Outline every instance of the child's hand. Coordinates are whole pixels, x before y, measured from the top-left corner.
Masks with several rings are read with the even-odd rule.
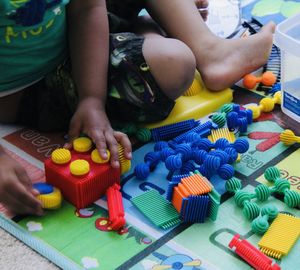
[[[81,100],[78,105],[77,109],[71,120],[69,130],[69,136],[73,139],[79,136],[82,131],[84,133],[92,139],[96,146],[102,158],[105,159],[107,158],[107,154],[106,150],[109,149],[111,156],[111,164],[114,168],[118,168],[120,166],[118,154],[118,142],[122,145],[124,149],[125,158],[130,160],[132,156],[131,151],[131,144],[129,139],[126,134],[119,132],[113,130],[109,121],[106,114],[105,109],[100,100],[96,98],[92,97],[88,97]]]
[[[24,168],[2,150],[0,148],[0,202],[4,204],[6,208],[16,214],[31,214],[42,215],[43,211],[39,200],[34,197],[39,194],[36,190],[32,188],[31,182]]]

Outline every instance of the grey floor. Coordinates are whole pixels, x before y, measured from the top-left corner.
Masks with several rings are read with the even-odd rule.
[[[0,269],[3,270],[55,270],[60,269],[54,265],[46,259],[37,253],[9,234],[5,231],[0,228]]]

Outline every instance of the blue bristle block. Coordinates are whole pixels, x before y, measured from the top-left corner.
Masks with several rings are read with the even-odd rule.
[[[171,139],[185,132],[194,128],[194,127],[199,125],[199,122],[194,120],[195,119],[189,119],[191,120],[187,120],[172,124],[156,128],[151,129],[151,131],[152,137],[154,141],[167,140]]]
[[[208,121],[204,123],[199,125],[188,131],[174,138],[174,142],[179,143],[184,141],[186,137],[189,132],[195,132],[199,134],[204,131],[207,132],[207,130],[216,129],[218,128],[218,125],[210,121]]]

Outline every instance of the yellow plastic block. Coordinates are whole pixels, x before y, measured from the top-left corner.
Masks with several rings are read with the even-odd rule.
[[[262,252],[267,255],[274,258],[279,259],[284,255],[287,255],[290,250],[297,240],[300,234],[300,218],[280,213],[279,213],[277,217],[273,222],[258,244]]]
[[[82,159],[78,159],[72,162],[71,161],[70,167],[70,171],[72,175],[78,176],[82,176],[86,174],[90,171],[90,167],[88,161]]]
[[[59,149],[54,150],[51,155],[51,160],[56,164],[64,164],[68,163],[71,159],[71,153],[68,149],[62,148],[57,148]]]
[[[37,196],[37,199],[41,201],[43,210],[44,209],[56,209],[60,208],[62,201],[62,195],[59,189],[58,189],[54,187],[54,189],[52,193],[46,194],[42,194]]]
[[[193,91],[189,91],[187,90],[189,94],[186,96],[184,95],[178,98],[175,105],[173,109],[167,118],[162,121],[154,123],[146,124],[145,127],[150,128],[154,128],[176,123],[182,121],[192,119],[198,120],[198,119],[218,110],[221,106],[232,101],[233,97],[232,94],[232,90],[228,88],[222,91],[218,92],[209,91],[203,84],[200,77],[199,73],[196,73],[195,78],[196,82],[193,83],[193,88],[197,86],[201,87],[198,92],[193,89]],[[192,93],[197,93],[194,95],[189,96]]]
[[[226,128],[213,129],[211,132],[211,135],[207,138],[213,142],[217,142],[216,141],[221,138],[225,138],[231,143],[233,143],[235,141],[235,137],[233,132],[230,132],[228,128],[224,127]]]
[[[80,152],[86,152],[90,150],[92,146],[92,140],[86,137],[78,137],[80,138],[76,138],[73,142],[73,147],[75,151]]]
[[[124,153],[124,149],[122,145],[120,144],[118,144],[118,152],[119,160],[120,164],[121,174],[122,175],[130,170],[131,166],[131,160],[126,159]]]
[[[100,155],[97,149],[94,149],[91,154],[91,158],[93,162],[100,164],[109,162],[110,158],[110,153],[107,149],[106,151],[107,155],[107,159],[104,160]]]

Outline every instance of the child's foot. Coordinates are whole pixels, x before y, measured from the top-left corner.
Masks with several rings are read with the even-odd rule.
[[[243,76],[256,70],[267,62],[272,45],[273,39],[273,34],[275,30],[275,23],[269,23],[261,29],[259,33],[248,37],[237,39],[228,40],[226,39],[213,39],[208,41],[207,44],[203,42],[203,46],[199,49],[204,53],[199,52],[197,65],[198,69],[201,74],[204,83],[208,89],[215,90],[221,90],[231,86],[242,78]]]
[[[205,22],[207,20],[208,12],[208,8],[207,10],[209,3],[209,1],[207,0],[194,0],[197,8],[198,8],[199,12]]]

